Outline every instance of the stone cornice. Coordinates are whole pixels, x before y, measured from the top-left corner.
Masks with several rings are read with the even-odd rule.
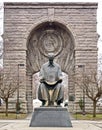
[[[39,2],[35,3],[37,2],[5,2],[4,5],[5,8],[45,8],[43,7],[48,8],[62,8],[60,7],[67,8],[76,8],[74,9],[79,8],[84,8],[88,9],[89,8],[93,8],[97,9],[98,5],[98,3],[96,2],[64,2],[66,3],[62,2],[53,2],[55,3],[50,2],[46,3],[48,2],[41,3]]]

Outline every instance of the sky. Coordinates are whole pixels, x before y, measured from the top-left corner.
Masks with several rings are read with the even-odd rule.
[[[97,17],[97,32],[100,36],[99,40],[98,41],[98,50],[99,56],[102,56],[102,0],[0,0],[0,35],[4,34],[3,33],[3,8],[2,3],[5,2],[98,2]],[[0,38],[0,42],[2,40],[1,36]]]

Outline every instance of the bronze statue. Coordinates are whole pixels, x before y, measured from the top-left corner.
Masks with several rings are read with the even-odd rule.
[[[51,52],[48,56],[49,60],[50,61],[42,65],[40,72],[40,83],[41,83],[38,90],[38,99],[42,101],[42,106],[59,106],[63,101],[64,94],[63,93],[62,77],[62,74],[61,69],[59,65],[53,61],[54,59],[54,54],[52,53]]]

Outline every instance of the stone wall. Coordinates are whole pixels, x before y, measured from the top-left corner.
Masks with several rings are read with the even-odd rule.
[[[27,111],[27,107],[29,112],[32,111],[31,105],[32,101],[32,82],[31,84],[32,79],[31,76],[32,74],[28,68],[27,63],[27,56],[26,52],[28,48],[27,47],[28,40],[32,32],[32,30],[38,26],[46,22],[55,22],[61,24],[64,28],[64,29],[69,31],[70,36],[72,36],[74,47],[74,63],[71,65],[75,67],[75,72],[78,68],[77,65],[85,65],[86,69],[89,69],[89,65],[94,67],[95,69],[97,66],[97,38],[98,40],[96,24],[97,24],[96,18],[97,16],[97,3],[4,3],[4,49],[5,53],[4,58],[4,69],[6,74],[7,72],[9,67],[16,68],[13,66],[17,66],[16,67],[20,64],[24,64],[24,66],[19,68],[21,69],[19,71],[20,79],[23,79],[20,88],[20,97],[23,103],[22,108],[26,113]],[[69,83],[71,87],[69,91],[70,95],[74,94],[77,101],[79,100],[80,94],[80,89],[74,86],[73,81],[71,78]],[[68,73],[63,67],[63,59],[62,62],[59,62],[59,63],[65,72],[70,75],[69,71]],[[64,59],[66,61],[67,59],[61,55],[60,58]],[[67,50],[66,49],[66,54],[68,54]],[[67,63],[67,67],[69,64],[71,63]],[[16,69],[16,70],[18,74],[18,69]],[[39,71],[39,69],[36,70]],[[64,47],[63,50],[64,52]],[[42,61],[43,63],[43,58]],[[28,103],[25,102],[27,101]]]

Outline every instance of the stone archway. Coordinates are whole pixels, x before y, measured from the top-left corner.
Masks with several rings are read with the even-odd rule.
[[[71,84],[73,83],[70,77],[73,72],[74,66],[74,39],[72,34],[68,28],[67,28],[62,24],[58,22],[44,22],[33,28],[29,35],[27,43],[27,98],[28,104],[27,102],[28,108],[28,112],[31,112],[32,108],[31,103],[32,105],[32,75],[40,70],[42,64],[46,62],[47,60],[47,55],[49,52],[53,52],[56,56],[55,60],[61,67],[62,71],[68,74],[70,81],[69,79],[69,93],[74,93],[74,92],[73,87],[72,89],[70,89],[70,85],[72,87],[72,86],[74,87],[75,86]],[[72,92],[70,90],[72,90],[73,90]]]
[[[32,99],[32,75],[37,72],[38,72],[41,66],[47,59],[45,55],[48,51],[58,52],[58,55],[56,52],[56,60],[60,65],[63,71],[68,74],[69,94],[75,94],[75,102],[78,102],[80,98],[80,94],[82,95],[80,88],[76,85],[74,90],[74,84],[73,79],[70,74],[73,73],[74,63],[75,65],[75,73],[81,69],[77,67],[84,64],[87,74],[89,74],[90,66],[92,66],[92,69],[97,69],[97,40],[98,38],[96,26],[97,21],[96,20],[97,3],[39,3],[27,3],[4,3],[4,33],[3,40],[4,38],[4,54],[3,58],[4,72],[6,76],[9,72],[9,68],[12,68],[12,70],[16,71],[12,77],[12,78],[16,77],[18,80],[18,72],[22,83],[20,83],[19,97],[21,101],[21,111],[26,113],[28,108],[29,113],[32,109],[31,103]],[[46,43],[47,37],[46,39],[47,32],[50,40],[53,37],[51,41],[55,40],[56,45],[51,42],[51,48],[49,47],[50,45]],[[89,106],[90,102],[86,106],[89,113],[92,109]],[[15,94],[15,101],[17,98],[17,94]],[[25,66],[18,66],[22,64]],[[28,106],[26,109],[26,104]],[[44,43],[41,41],[45,41]],[[74,41],[75,38],[75,43]],[[18,83],[19,85],[19,80]],[[51,33],[51,37],[50,36]]]

